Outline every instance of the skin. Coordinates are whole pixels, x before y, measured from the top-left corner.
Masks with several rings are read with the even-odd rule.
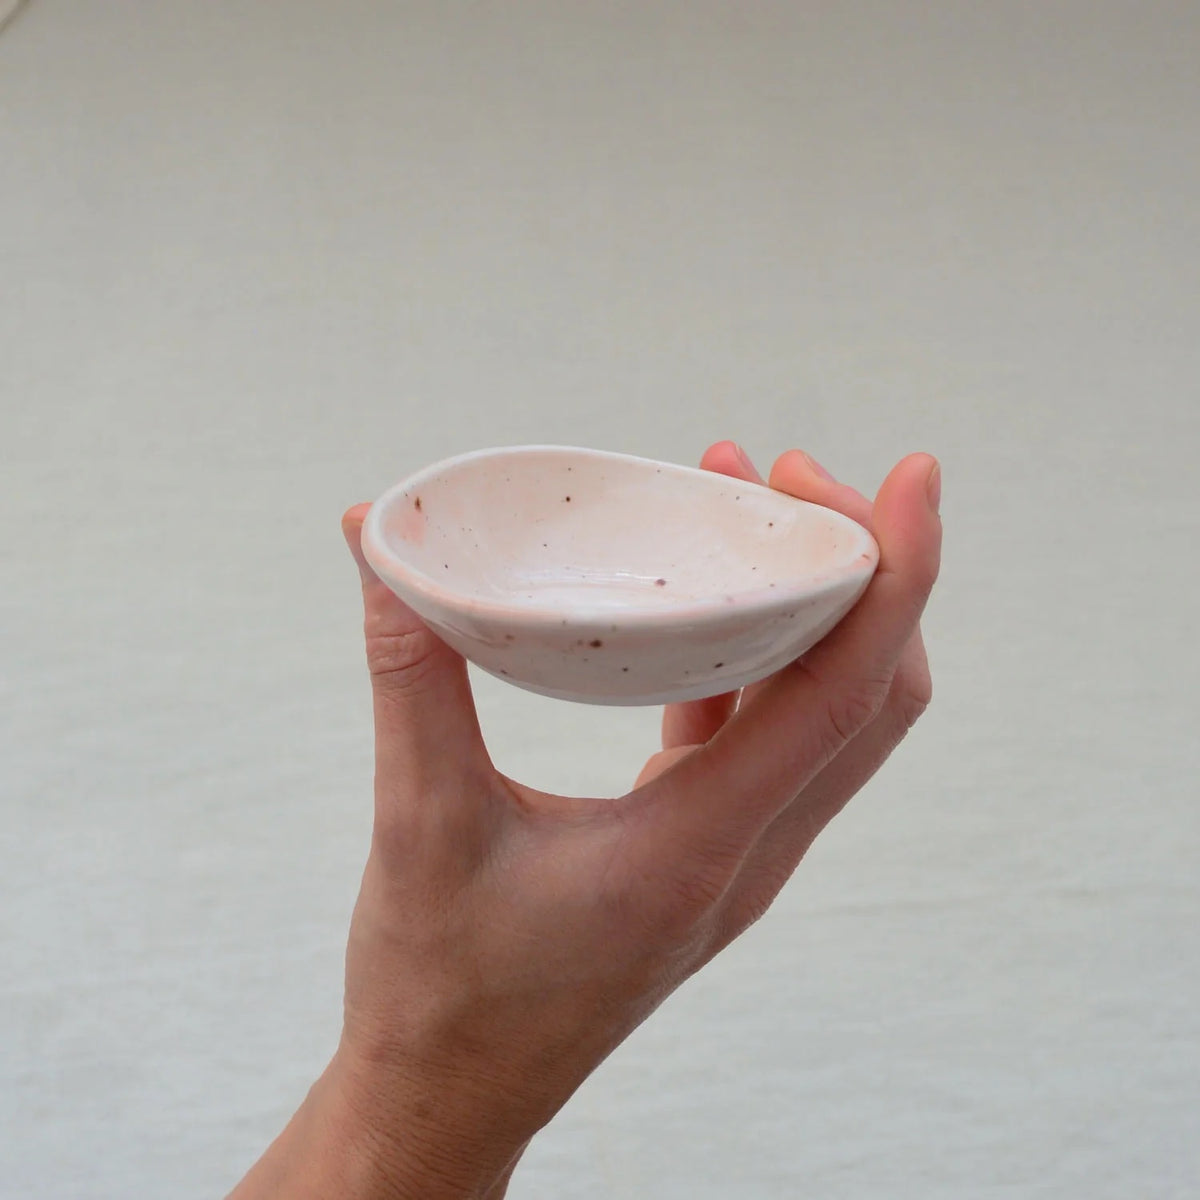
[[[376,736],[375,814],[372,841],[347,949],[344,1027],[338,1050],[290,1124],[233,1193],[235,1200],[263,1197],[501,1198],[523,1149],[599,1063],[671,993],[765,912],[821,830],[880,767],[927,706],[932,688],[918,622],[938,571],[941,539],[939,467],[929,455],[911,455],[893,468],[872,504],[798,451],[788,451],[770,470],[769,486],[841,511],[872,529],[882,551],[878,572],[851,614],[803,659],[742,693],[666,707],[661,750],[646,763],[631,793],[612,799],[560,797],[526,787],[495,770],[481,736],[464,663],[370,572],[358,546],[366,504],[347,511],[342,528],[361,572]],[[763,481],[738,447],[725,441],[707,451],[701,465],[737,478]]]

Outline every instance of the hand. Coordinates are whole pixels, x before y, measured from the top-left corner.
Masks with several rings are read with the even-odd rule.
[[[743,870],[747,882],[742,891],[742,905],[728,925],[729,942],[764,913],[798,865],[814,838],[881,766],[920,717],[932,699],[932,681],[919,624],[915,623],[897,661],[879,712],[853,740],[855,744],[834,757],[772,823]],[[797,449],[778,457],[766,481],[734,443],[724,442],[711,447],[701,459],[702,468],[761,484],[842,513],[869,529],[873,527],[871,503],[852,487],[837,482],[819,463]],[[636,782],[643,784],[712,739],[734,713],[764,689],[769,681],[732,693],[665,708],[662,729],[662,750],[647,762]],[[932,463],[928,478],[934,512],[940,503],[940,468]],[[930,586],[935,581],[940,555],[940,523],[932,546]]]
[[[497,772],[481,738],[465,664],[373,575],[358,548],[365,504],[347,512],[342,526],[361,573],[376,732],[375,818],[371,848],[349,936],[343,1037],[331,1065],[289,1127],[234,1195],[499,1197],[521,1151],[596,1066],[674,990],[765,911],[820,830],[886,759],[929,700],[929,678],[917,625],[940,563],[939,470],[928,455],[909,456],[890,473],[873,506],[792,451],[775,462],[770,485],[839,510],[871,527],[881,548],[880,568],[851,615],[802,659],[743,693],[666,708],[662,751],[649,760],[632,793],[611,800],[543,794]],[[731,443],[722,443],[705,454],[703,466],[742,478],[759,478]]]

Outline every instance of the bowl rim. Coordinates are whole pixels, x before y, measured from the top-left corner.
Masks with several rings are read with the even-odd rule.
[[[663,607],[621,609],[580,606],[567,610],[557,606],[507,603],[501,600],[469,596],[440,582],[393,551],[383,531],[383,514],[401,497],[449,469],[490,458],[544,454],[565,454],[634,464],[690,478],[733,479],[701,468],[614,451],[546,443],[488,447],[454,455],[429,464],[386,489],[371,505],[362,528],[362,550],[370,566],[384,579],[384,572],[402,580],[416,594],[445,609],[469,614],[475,620],[492,620],[517,629],[542,629],[551,624],[588,631],[646,629],[719,624],[722,619],[744,619],[748,609],[767,618],[818,601],[855,580],[865,586],[878,567],[879,548],[871,532],[844,514],[750,481],[733,480],[745,487],[764,490],[820,512],[856,535],[844,562],[835,565],[812,586],[803,589],[762,587],[761,591],[738,591],[736,604],[730,604],[725,593]]]

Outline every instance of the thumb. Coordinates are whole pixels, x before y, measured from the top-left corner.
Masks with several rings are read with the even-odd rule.
[[[369,505],[360,503],[342,517],[342,532],[359,569],[362,582],[366,652],[372,687],[376,746],[376,803],[401,794],[420,797],[432,789],[450,796],[471,792],[460,784],[490,763],[485,750],[464,659],[443,642],[372,571],[361,550],[361,530]]]

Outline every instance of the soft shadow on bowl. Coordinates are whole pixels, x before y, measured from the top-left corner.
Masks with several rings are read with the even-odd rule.
[[[698,469],[597,450],[549,446],[524,446],[476,451],[429,466],[392,488],[374,503],[363,526],[363,551],[376,574],[454,649],[489,673],[542,695],[595,704],[650,705],[718,694],[760,679],[805,653],[839,621],[862,594],[878,563],[878,547],[867,530],[838,513],[756,485]]]

